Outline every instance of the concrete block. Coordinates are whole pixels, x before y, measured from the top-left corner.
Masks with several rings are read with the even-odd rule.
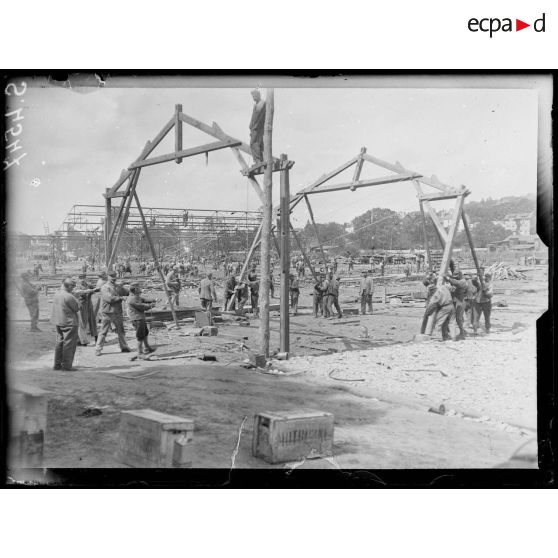
[[[200,336],[217,336],[218,334],[218,328],[215,326],[206,326],[202,327],[199,333]]]
[[[197,327],[211,326],[212,325],[212,321],[211,314],[207,312],[203,311],[196,311],[195,314],[195,323]]]
[[[119,457],[122,462],[132,467],[157,468],[190,467],[192,462],[191,453],[191,445],[193,441],[194,421],[190,419],[169,415],[149,409],[122,411],[119,435]]]
[[[318,411],[305,411],[303,412],[267,412],[256,414],[255,420],[252,449],[253,455],[270,463],[278,463],[290,461],[296,461],[306,458],[324,457],[333,455],[333,444],[334,416],[330,413]]]
[[[264,368],[266,366],[267,360],[265,355],[264,354],[260,354],[250,353],[250,362],[255,366],[260,368]]]

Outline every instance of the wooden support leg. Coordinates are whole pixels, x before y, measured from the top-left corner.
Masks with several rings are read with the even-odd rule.
[[[306,195],[304,197],[309,213],[313,227],[321,252],[325,270],[327,267],[327,262],[324,250],[321,242],[319,236],[317,226],[315,222],[313,212],[309,201]]]
[[[286,167],[287,155],[283,154],[281,156],[282,169],[280,173],[281,228],[280,232],[281,244],[281,249],[280,253],[281,261],[280,305],[280,352],[289,353],[289,307],[290,279],[289,277],[290,265],[289,227],[290,221],[289,200],[290,196],[289,191],[289,171]]]
[[[477,270],[477,274],[481,287],[484,288],[484,278],[480,268],[480,266],[474,245],[467,217],[466,216],[465,211],[462,211],[461,216],[464,227],[469,244],[474,262]]]
[[[179,326],[171,295],[167,287],[164,275],[159,262],[151,236],[146,222],[145,217],[136,192],[134,190],[133,194],[140,216],[142,222],[142,226],[148,243],[150,248],[156,269],[158,271],[167,299],[177,330]]]
[[[428,239],[426,220],[426,218],[422,201],[419,201],[420,208],[422,219],[422,226],[424,239],[426,256],[428,264],[429,271],[432,271],[432,263],[430,249]]]

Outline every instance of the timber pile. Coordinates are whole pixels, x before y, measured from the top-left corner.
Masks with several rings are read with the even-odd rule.
[[[173,317],[170,309],[154,309],[145,312],[147,320],[158,321],[173,321]],[[174,309],[178,320],[189,318],[195,318],[195,313],[201,311],[201,307],[179,307]],[[220,307],[212,307],[211,311],[212,317],[217,317],[221,316]]]
[[[491,273],[492,279],[505,280],[511,279],[526,280],[527,276],[523,273],[515,270],[510,266],[500,262],[492,265],[485,269],[485,273]]]

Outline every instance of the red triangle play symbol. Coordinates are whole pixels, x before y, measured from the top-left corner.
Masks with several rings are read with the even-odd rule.
[[[531,25],[522,21],[523,20],[516,19],[516,31],[519,31],[526,28],[530,26]]]

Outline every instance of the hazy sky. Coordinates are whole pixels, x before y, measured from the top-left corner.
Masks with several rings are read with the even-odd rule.
[[[390,162],[400,161],[405,167],[456,186],[464,184],[473,191],[469,199],[536,193],[537,96],[535,91],[515,89],[360,89],[276,88],[273,154],[286,153],[296,163],[291,172],[292,194],[357,154],[364,145],[369,153]],[[154,137],[173,114],[175,104],[182,103],[184,112],[210,125],[215,120],[225,132],[248,143],[252,101],[249,88],[100,88],[78,91],[56,87],[29,87],[22,97],[9,97],[9,107],[24,108],[23,132],[19,137],[26,156],[8,171],[10,230],[42,235],[45,220],[54,231],[74,204],[104,204],[102,193],[138,155],[147,140]],[[204,155],[186,159],[180,165],[170,162],[143,169],[137,190],[144,206],[240,210],[260,208],[259,199],[249,186],[230,150],[210,153],[207,167]],[[415,191],[409,182],[310,197],[317,221],[347,222],[373,206],[405,211],[418,209]],[[184,149],[216,140],[188,126],[184,126]],[[366,162],[360,178],[392,174]],[[308,216],[302,203],[293,214],[293,225],[303,227]],[[152,156],[174,150],[172,131]],[[334,179],[341,183],[352,178],[352,169]],[[279,183],[275,174],[273,199],[278,201]],[[40,186],[33,185],[34,178],[40,180]]]

